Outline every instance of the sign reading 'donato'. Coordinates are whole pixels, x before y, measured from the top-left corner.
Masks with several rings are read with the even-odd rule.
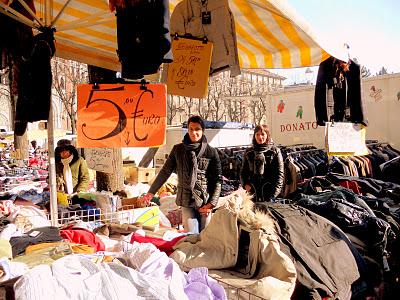
[[[170,94],[195,98],[201,98],[206,97],[208,90],[208,82],[213,45],[209,42],[206,43],[202,41],[183,38],[173,39],[172,48],[174,61],[168,65],[168,75],[167,79],[168,93]]]
[[[163,84],[147,84],[143,86],[140,84],[102,84],[95,86],[91,84],[87,84],[78,86],[77,131],[77,146],[83,148],[110,148],[133,147],[149,147],[160,146],[165,142],[166,122],[166,86]]]

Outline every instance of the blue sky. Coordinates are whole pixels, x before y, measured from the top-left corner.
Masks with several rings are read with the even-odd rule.
[[[387,68],[389,72],[400,72],[400,0],[310,0],[286,0],[297,12],[304,19],[308,22],[315,33],[323,43],[341,45],[345,42],[350,46],[349,52],[351,57],[356,57],[361,65],[365,65],[374,75],[383,65]],[[296,81],[305,81],[304,69],[297,69],[295,70],[271,70],[289,78],[286,83]],[[316,68],[312,70],[316,73]]]

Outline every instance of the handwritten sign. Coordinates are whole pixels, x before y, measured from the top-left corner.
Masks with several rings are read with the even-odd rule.
[[[195,98],[205,98],[208,92],[208,80],[210,68],[213,45],[209,42],[205,43],[201,41],[182,38],[178,38],[177,40],[173,40],[172,47],[174,61],[168,67],[168,75],[167,79],[168,93],[170,94]]]
[[[328,155],[335,156],[360,155],[364,155],[369,154],[365,144],[365,140],[366,130],[364,126],[360,124],[346,123],[333,123],[327,122],[325,126],[326,142],[327,149]]]
[[[112,154],[113,156],[113,150],[108,148],[86,148],[85,150],[84,148],[85,157],[87,164],[89,168],[94,170],[106,173],[112,173],[113,171],[112,162],[113,164]]]
[[[87,84],[78,86],[77,121],[77,146],[83,148],[110,148],[133,147],[148,147],[159,146],[163,144],[165,140],[166,124],[166,86],[162,84],[147,84],[143,86],[139,84],[101,84],[94,88],[94,85]]]

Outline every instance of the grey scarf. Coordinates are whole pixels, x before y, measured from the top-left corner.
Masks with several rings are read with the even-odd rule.
[[[205,151],[207,144],[207,140],[204,134],[200,142],[196,143],[192,143],[188,134],[186,134],[183,140],[183,142],[185,149],[185,158],[186,162],[190,162],[187,165],[187,169],[185,173],[189,175],[190,181],[190,186],[195,202],[196,209],[202,206],[204,201],[201,197],[204,192],[201,186],[197,180],[198,167],[198,163],[197,159],[203,155]]]
[[[253,148],[254,150],[255,155],[254,158],[254,164],[253,169],[254,167],[254,173],[258,175],[262,175],[265,173],[264,172],[266,161],[264,153],[271,148],[270,147],[268,144],[258,145],[260,144],[254,144]]]

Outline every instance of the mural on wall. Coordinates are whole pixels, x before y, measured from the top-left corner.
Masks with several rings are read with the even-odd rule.
[[[377,89],[373,84],[370,89],[370,93],[369,96],[374,99],[375,102],[377,102],[381,100],[382,100],[383,96],[382,95],[382,89]]]
[[[400,90],[397,94],[397,100],[400,101]]]
[[[301,106],[299,106],[296,114],[296,118],[302,119],[303,117],[303,107]]]
[[[285,105],[284,101],[282,100],[284,99],[281,99],[277,107],[277,111],[280,113],[283,113]]]

